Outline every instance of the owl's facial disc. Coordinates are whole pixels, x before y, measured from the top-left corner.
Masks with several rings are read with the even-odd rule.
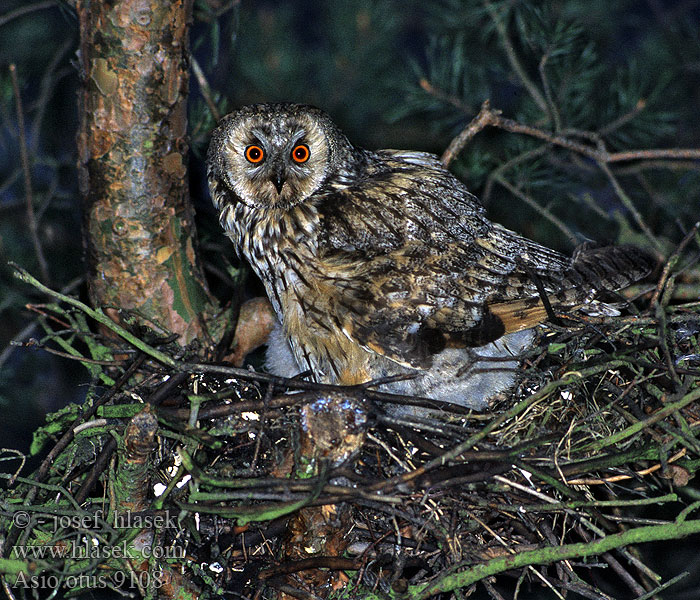
[[[227,174],[229,184],[243,203],[252,207],[286,209],[303,201],[317,190],[325,177],[329,151],[324,133],[318,125],[309,119],[296,118],[287,115],[265,122],[254,119],[237,129],[235,134],[228,139],[225,148],[228,165]]]

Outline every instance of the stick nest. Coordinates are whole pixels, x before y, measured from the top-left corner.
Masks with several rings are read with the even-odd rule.
[[[41,469],[29,478],[12,482],[3,528],[12,544],[79,544],[88,535],[106,547],[128,537],[111,516],[128,510],[142,516],[167,515],[171,526],[129,528],[130,533],[149,534],[151,547],[182,550],[180,557],[127,566],[138,574],[165,567],[172,587],[156,586],[161,596],[228,592],[245,597],[449,598],[480,587],[493,598],[511,597],[516,589],[544,586],[561,598],[571,591],[587,598],[609,598],[604,591],[611,580],[624,581],[623,597],[649,597],[667,584],[647,566],[634,543],[681,538],[700,530],[686,486],[700,465],[700,302],[670,302],[671,294],[647,293],[636,306],[626,306],[620,316],[582,321],[567,318],[541,332],[538,346],[525,357],[521,381],[512,396],[498,401],[489,413],[471,413],[454,406],[376,393],[371,387],[342,388],[274,378],[210,363],[191,363],[164,340],[149,342],[174,360],[168,368],[131,346],[123,348],[122,365],[101,368],[115,383],[93,389],[86,407],[72,407],[53,417],[53,428],[38,433],[56,444]],[[68,524],[52,530],[47,516],[63,513],[100,516],[97,533]],[[37,515],[32,527],[19,532],[8,524],[19,499]],[[80,564],[81,573],[104,569],[113,574],[127,567],[111,559]],[[145,435],[134,422],[144,409],[157,420],[157,434],[151,421]],[[58,311],[75,324],[79,308],[52,305],[46,312]],[[431,407],[412,416],[390,407],[408,403]],[[62,562],[60,586],[80,561]],[[43,569],[58,569],[58,562],[49,560]]]

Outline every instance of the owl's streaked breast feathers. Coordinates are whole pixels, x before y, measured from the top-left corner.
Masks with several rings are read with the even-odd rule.
[[[285,330],[300,367],[313,369],[323,380],[344,382],[392,373],[392,365],[429,372],[463,347],[465,363],[469,361],[469,348],[481,347],[510,334],[531,328],[548,318],[547,302],[555,310],[570,310],[593,301],[598,291],[620,289],[648,274],[653,262],[635,247],[584,248],[571,259],[489,221],[477,199],[430,153],[389,150],[368,151],[354,147],[323,112],[300,104],[254,105],[226,117],[213,136],[208,157],[208,173],[211,191],[225,230],[262,279]],[[252,144],[264,154],[262,164],[250,164],[243,155]]]

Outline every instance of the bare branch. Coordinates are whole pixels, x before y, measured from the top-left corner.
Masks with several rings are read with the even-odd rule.
[[[514,133],[522,134],[542,140],[556,146],[562,147],[590,158],[600,163],[611,163],[631,161],[648,161],[668,159],[693,161],[700,158],[700,149],[692,148],[671,148],[632,150],[609,153],[605,148],[600,135],[594,132],[580,131],[575,132],[571,131],[558,135],[501,116],[501,110],[491,108],[488,104],[484,103],[479,114],[450,144],[451,148],[454,144],[460,152],[468,141],[476,133],[488,125]],[[438,98],[445,98],[445,93],[426,82],[421,82],[421,87]],[[572,139],[574,134],[578,136],[597,142],[595,148]],[[481,124],[472,135],[467,131],[477,123]],[[457,141],[462,135],[466,138],[461,145],[457,146]],[[685,166],[689,168],[695,167],[694,163],[690,163]],[[450,161],[454,158],[449,156]]]
[[[15,98],[19,134],[20,150],[20,158],[24,176],[25,196],[25,200],[27,220],[36,258],[41,272],[41,280],[46,283],[49,283],[49,276],[48,265],[41,244],[38,233],[38,225],[33,206],[33,196],[31,180],[31,173],[28,154],[25,127],[24,114],[15,64],[11,64],[9,68],[11,76],[13,90]]]
[[[47,0],[20,7],[1,16],[0,17],[0,27],[13,20],[26,14],[55,6],[57,4],[57,0]]]
[[[500,111],[492,110],[487,99],[482,105],[479,113],[450,143],[448,147],[442,155],[441,160],[447,167],[476,134],[487,126],[494,124],[494,120],[500,113]]]
[[[213,99],[213,94],[210,86],[196,58],[192,55],[190,58],[193,72],[198,83],[202,94],[213,117],[217,122],[220,120],[221,116]]]

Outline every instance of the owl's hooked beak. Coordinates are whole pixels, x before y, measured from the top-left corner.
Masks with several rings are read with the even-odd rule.
[[[286,180],[286,172],[284,167],[285,166],[281,165],[276,168],[272,175],[270,179],[278,194],[281,194],[284,184]]]

